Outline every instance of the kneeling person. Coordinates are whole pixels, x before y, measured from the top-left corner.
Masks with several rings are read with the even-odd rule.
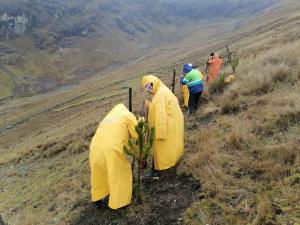
[[[126,159],[123,147],[128,143],[129,135],[133,138],[137,138],[137,134],[135,130],[137,123],[136,117],[122,104],[117,104],[101,122],[92,140],[90,147],[90,156],[89,154],[91,173],[91,193],[93,202],[98,202],[110,194],[109,201],[109,207],[113,209],[117,209],[130,204],[132,193],[132,180],[131,163]]]

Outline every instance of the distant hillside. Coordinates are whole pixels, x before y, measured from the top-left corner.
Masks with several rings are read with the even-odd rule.
[[[64,1],[56,0],[2,0],[0,4],[0,99],[11,96],[23,96],[29,94],[44,92],[66,84],[72,83],[83,79],[105,69],[111,70],[125,64],[146,54],[153,49],[168,45],[182,39],[193,29],[200,29],[202,24],[215,21],[221,18],[226,18],[237,21],[261,11],[279,0],[222,0],[215,1],[193,0],[184,1],[174,0],[149,1],[143,0],[68,0]]]
[[[37,46],[43,48],[40,42],[42,38],[42,33],[46,32],[47,36],[53,36],[53,42],[62,40],[65,38],[75,36],[86,36],[93,34],[97,36],[103,36],[104,32],[108,32],[112,30],[118,30],[130,35],[138,35],[142,33],[151,33],[157,26],[174,25],[184,25],[184,21],[189,21],[196,22],[200,20],[210,20],[225,17],[248,16],[263,10],[279,0],[220,0],[208,2],[204,0],[189,0],[185,1],[173,0],[148,1],[132,0],[91,0],[87,1],[83,0],[69,0],[65,1],[53,0],[37,0],[9,1],[5,0],[1,4],[0,16],[1,26],[1,37],[8,39],[14,36],[29,32],[37,39]]]
[[[300,136],[300,4],[300,0],[284,0],[268,9],[236,25],[236,18],[230,20],[232,24],[202,20],[196,23],[181,22],[198,30],[186,34],[182,26],[177,25],[177,33],[167,36],[171,39],[183,33],[191,37],[172,44],[173,51],[144,58],[138,62],[102,76],[94,76],[75,86],[49,93],[0,102],[0,210],[3,221],[8,224],[22,225],[29,224],[128,224],[132,225],[155,224],[250,224],[255,225],[300,224]],[[226,87],[223,94],[204,95],[198,112],[193,116],[187,115],[185,119],[185,153],[176,170],[177,177],[172,170],[163,174],[160,180],[143,180],[144,206],[137,205],[134,198],[131,205],[121,210],[116,211],[103,208],[97,211],[91,203],[90,194],[89,145],[99,123],[115,104],[121,103],[128,104],[128,86],[133,87],[133,109],[138,115],[146,96],[141,85],[142,74],[151,73],[158,76],[170,88],[173,68],[180,72],[184,62],[196,63],[204,70],[208,54],[212,51],[218,51],[222,56],[226,42],[230,45],[230,49],[239,56],[240,64],[235,75],[236,81]],[[2,56],[5,74],[18,75],[21,83],[21,74],[26,73],[26,84],[34,85],[37,79],[41,84],[50,84],[46,77],[72,81],[72,74],[84,72],[83,68],[99,68],[101,54],[96,54],[101,44],[101,50],[109,47],[99,43],[100,38],[95,36],[73,37],[65,38],[61,43],[74,41],[74,47],[60,47],[54,51],[49,48],[43,51],[35,47],[29,32],[22,37],[13,38],[1,43],[1,52],[8,52]],[[197,27],[197,23],[207,22],[212,31],[208,35]],[[223,32],[223,24],[229,25],[238,29]],[[175,91],[181,101],[180,87],[176,84]],[[164,26],[167,34],[172,33],[170,26]],[[128,36],[122,30],[120,40]],[[224,72],[231,73],[231,68],[227,67]],[[45,74],[44,82],[38,74]],[[190,44],[196,44],[196,48],[189,48]],[[135,37],[131,42],[139,43]],[[8,86],[2,85],[0,92]],[[131,43],[127,38],[124,43]]]

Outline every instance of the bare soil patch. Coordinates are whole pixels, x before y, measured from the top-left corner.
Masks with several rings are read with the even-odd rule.
[[[86,208],[81,213],[77,221],[72,224],[80,225],[83,224],[87,225],[100,224],[104,225],[109,224],[123,224],[137,225],[172,224],[181,224],[182,214],[197,198],[197,192],[199,191],[200,187],[199,183],[191,176],[179,176],[175,175],[170,172],[166,172],[161,176],[159,180],[148,179],[144,179],[143,183],[144,199],[144,203],[141,205],[137,204],[135,200],[133,200],[132,204],[119,210],[112,210],[107,207],[107,201],[100,209],[96,209],[93,204],[89,202],[85,202]]]

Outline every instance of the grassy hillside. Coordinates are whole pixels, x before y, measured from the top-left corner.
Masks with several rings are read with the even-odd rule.
[[[113,73],[88,79],[74,88],[69,87],[56,92],[21,98],[0,104],[0,170],[0,209],[3,220],[11,224],[152,224],[156,221],[165,224],[299,224],[299,166],[299,119],[300,101],[299,22],[298,1],[290,1],[281,7],[265,13],[235,32],[212,37],[206,45],[179,55],[165,54],[154,55]],[[127,103],[126,85],[134,87],[134,110],[141,112],[141,103],[144,97],[140,83],[141,75],[148,73],[158,75],[166,84],[170,85],[173,68],[180,69],[183,62],[197,62],[204,68],[207,55],[214,50],[224,53],[224,43],[229,43],[234,52],[240,56],[241,63],[236,74],[237,80],[225,89],[224,93],[211,95],[196,115],[186,119],[186,153],[177,170],[177,177],[167,174],[158,182],[149,182],[145,184],[146,202],[143,208],[134,203],[125,209],[117,212],[108,210],[94,211],[90,203],[89,182],[88,147],[98,123],[117,101]],[[201,36],[196,31],[192,37],[179,43],[178,49],[183,48],[188,40],[201,41]],[[18,72],[9,67],[13,74]]]
[[[11,97],[19,97],[47,92],[51,91],[69,84],[73,84],[92,76],[117,69],[142,57],[163,48],[167,51],[173,51],[167,46],[182,39],[194,30],[202,30],[212,36],[214,31],[205,29],[205,24],[213,22],[220,18],[224,18],[222,25],[226,31],[232,29],[232,24],[238,23],[247,17],[260,12],[277,2],[277,0],[217,1],[212,2],[200,1],[158,1],[154,3],[146,1],[125,1],[116,0],[112,1],[98,0],[85,1],[79,0],[65,1],[53,0],[49,1],[42,0],[4,1],[0,2],[0,74],[1,84],[7,88],[0,92],[0,99]]]
[[[296,224],[300,222],[299,193],[299,175],[300,158],[299,137],[300,107],[299,94],[300,88],[299,81],[300,63],[298,59],[300,42],[296,41],[285,45],[284,50],[280,47],[272,47],[272,50],[261,52],[254,60],[254,55],[249,55],[244,59],[236,75],[238,80],[221,95],[214,96],[211,102],[204,106],[201,112],[187,122],[187,153],[179,169],[180,173],[192,174],[201,182],[202,192],[198,194],[201,200],[195,201],[192,207],[185,212],[185,224]]]

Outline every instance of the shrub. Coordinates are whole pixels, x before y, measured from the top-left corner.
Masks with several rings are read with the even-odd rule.
[[[221,72],[218,77],[215,81],[214,83],[209,86],[209,93],[223,93],[224,89],[225,85],[226,87],[225,78],[225,74],[226,76],[225,72]]]

